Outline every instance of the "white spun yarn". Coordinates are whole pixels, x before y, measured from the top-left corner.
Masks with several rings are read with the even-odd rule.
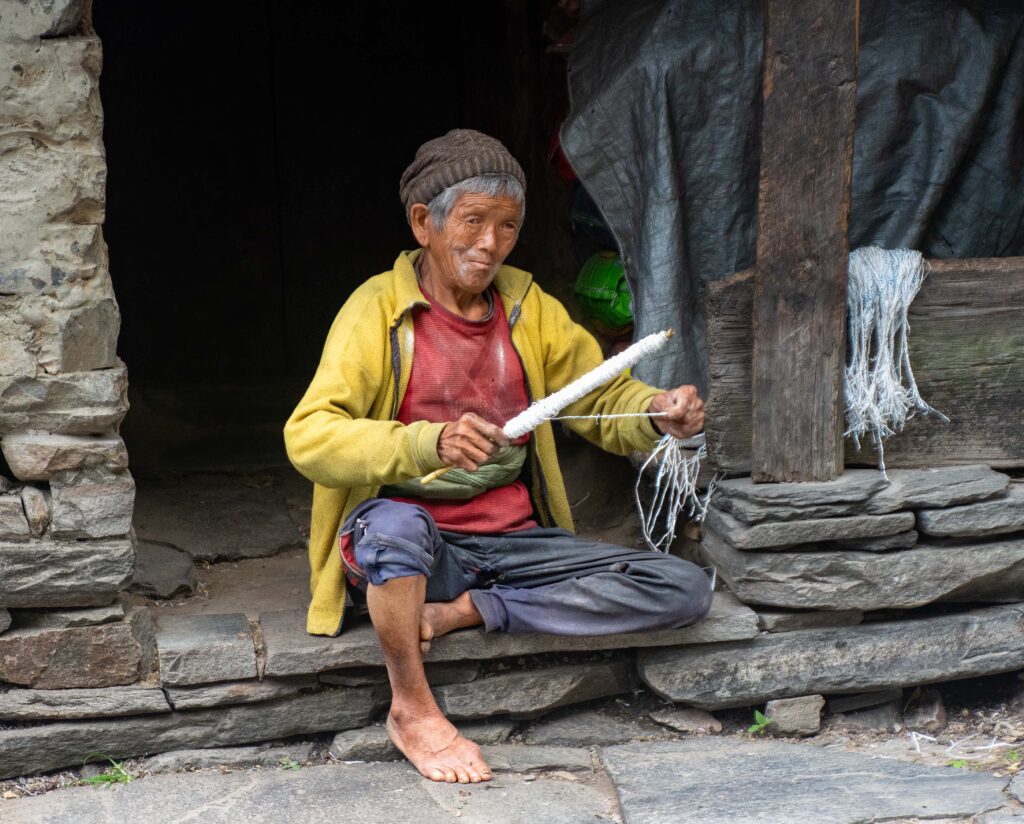
[[[907,249],[887,250],[876,247],[863,247],[852,252],[849,257],[847,297],[849,314],[849,362],[845,372],[846,436],[852,437],[859,450],[861,438],[870,433],[879,457],[879,469],[885,475],[883,439],[903,430],[907,420],[917,412],[937,415],[948,423],[948,418],[932,408],[921,398],[910,364],[908,343],[909,333],[908,311],[927,274],[926,265],[920,252]]]
[[[536,402],[507,422],[503,428],[504,433],[511,441],[532,431],[543,422],[554,418],[565,407],[608,382],[649,355],[661,349],[672,336],[671,331],[663,331],[648,335],[563,388]]]

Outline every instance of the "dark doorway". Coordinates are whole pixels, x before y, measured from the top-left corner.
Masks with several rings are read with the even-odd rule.
[[[547,54],[541,27],[554,2],[454,3],[287,2],[140,3],[129,0],[97,0],[93,19],[104,46],[102,93],[109,172],[106,230],[115,290],[124,316],[119,351],[129,368],[133,407],[124,430],[136,473],[285,460],[279,429],[316,367],[326,331],[343,300],[364,279],[391,266],[398,252],[413,245],[397,195],[399,176],[421,142],[456,127],[478,128],[503,139],[527,171],[529,206],[524,236],[509,262],[534,271],[548,289],[573,276],[575,264],[568,241],[568,191],[547,166],[547,142],[566,107],[564,59]]]

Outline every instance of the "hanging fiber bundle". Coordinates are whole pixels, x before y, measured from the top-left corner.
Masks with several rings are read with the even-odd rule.
[[[641,524],[642,535],[649,549],[667,553],[675,537],[675,529],[679,516],[685,511],[692,520],[699,522],[703,520],[714,488],[714,478],[710,481],[704,497],[700,497],[697,484],[701,460],[707,456],[704,435],[701,434],[685,442],[670,435],[664,436],[642,465],[634,490],[635,503]],[[645,511],[641,498],[640,489],[644,473],[654,465],[653,498],[649,512]],[[664,523],[660,537],[654,537],[658,522]],[[696,445],[696,451],[687,455],[687,445]]]
[[[885,250],[878,247],[863,247],[852,252],[849,257],[847,296],[849,315],[849,362],[845,371],[846,435],[852,438],[859,450],[861,439],[869,433],[878,453],[880,470],[885,476],[883,440],[903,430],[907,420],[917,412],[937,415],[948,423],[948,418],[932,408],[922,399],[911,368],[908,343],[909,331],[908,311],[926,276],[926,265],[920,253],[909,249]]]

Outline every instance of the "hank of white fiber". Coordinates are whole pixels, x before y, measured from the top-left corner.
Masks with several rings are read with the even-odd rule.
[[[902,431],[907,421],[916,412],[935,415],[944,421],[949,419],[928,405],[921,396],[911,368],[909,353],[909,309],[927,274],[927,266],[920,253],[909,249],[886,250],[876,247],[865,247],[850,252],[848,269],[849,359],[844,380],[847,432],[859,449],[861,438],[870,433],[878,453],[880,469],[884,475],[884,439]]]
[[[536,402],[506,423],[503,429],[507,438],[513,440],[530,432],[545,421],[553,418],[565,407],[608,382],[649,355],[661,349],[672,336],[672,332],[667,330],[648,335],[622,352],[608,359],[602,364],[561,389]]]

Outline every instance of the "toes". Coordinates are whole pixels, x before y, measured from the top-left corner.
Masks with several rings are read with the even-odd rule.
[[[444,773],[441,769],[435,768],[429,768],[421,773],[431,781],[440,782],[447,781]]]
[[[444,775],[444,780],[448,783],[456,783],[458,780],[455,770],[449,767],[443,769]]]
[[[466,769],[460,767],[455,769],[457,777],[459,783],[463,784],[470,783],[470,778],[468,773]]]

